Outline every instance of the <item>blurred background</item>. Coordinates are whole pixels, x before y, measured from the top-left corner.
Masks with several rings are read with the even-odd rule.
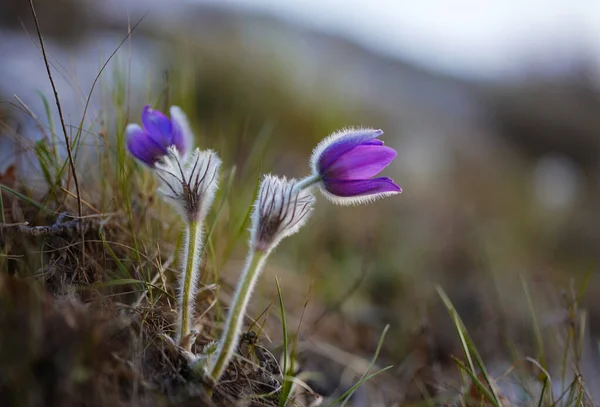
[[[255,300],[258,311],[273,300],[273,273],[282,278],[291,313],[299,315],[310,287],[306,332],[307,349],[317,355],[321,339],[343,352],[369,357],[385,324],[392,324],[382,357],[396,366],[393,377],[403,395],[421,394],[414,377],[435,390],[433,377],[453,369],[447,355],[460,353],[450,320],[434,288],[442,285],[456,306],[495,376],[501,375],[514,359],[515,343],[523,356],[536,353],[527,286],[540,327],[551,348],[561,346],[555,331],[566,323],[569,293],[587,285],[581,304],[588,312],[587,337],[594,344],[600,332],[600,277],[597,271],[600,243],[600,5],[597,1],[524,0],[520,1],[425,0],[421,2],[314,0],[280,2],[275,0],[179,1],[58,0],[35,3],[68,123],[78,127],[90,87],[104,62],[116,50],[93,93],[84,128],[109,138],[115,131],[113,99],[126,97],[129,121],[138,122],[142,106],[148,103],[160,109],[176,103],[186,110],[197,133],[199,146],[217,149],[227,166],[236,165],[240,208],[248,203],[260,171],[300,177],[307,173],[309,153],[319,140],[343,126],[366,126],[383,129],[385,143],[398,151],[398,157],[384,172],[405,189],[401,195],[361,207],[337,207],[321,199],[310,225],[279,248]],[[52,99],[27,0],[2,0],[0,12],[0,111],[5,123],[0,129],[0,175],[14,164],[21,179],[33,188],[38,171],[15,134],[32,141],[41,136],[35,124],[23,111],[22,105],[44,118],[43,94]],[[245,251],[243,240],[220,274],[225,281],[234,282]],[[600,385],[594,349],[587,381]],[[215,233],[230,234],[234,226],[224,221]],[[95,170],[80,163],[83,180]],[[307,359],[307,366],[318,365],[321,355]],[[135,24],[131,37],[118,47]]]

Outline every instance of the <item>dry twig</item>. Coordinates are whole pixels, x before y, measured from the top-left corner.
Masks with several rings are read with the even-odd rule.
[[[31,10],[40,44],[43,57],[48,76],[52,87],[58,111],[59,117],[65,140],[68,159],[74,182],[76,191],[78,212],[79,219],[81,220],[83,215],[81,195],[74,161],[71,146],[66,127],[58,93],[51,71],[39,23],[33,2],[33,0],[29,0]],[[82,266],[84,266],[85,262],[84,230],[81,227],[80,235],[82,242]]]

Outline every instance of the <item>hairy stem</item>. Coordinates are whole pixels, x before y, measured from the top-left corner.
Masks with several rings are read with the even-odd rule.
[[[198,221],[190,221],[188,225],[186,236],[184,259],[182,263],[182,272],[180,278],[178,320],[175,342],[180,343],[187,338],[190,332],[190,322],[193,311],[194,299],[199,273],[199,265],[201,256],[202,244],[202,223]]]
[[[251,249],[240,281],[237,287],[231,308],[229,310],[225,326],[215,358],[215,362],[210,368],[210,378],[216,383],[226,368],[238,344],[240,332],[243,320],[250,297],[255,284],[263,268],[269,253]]]
[[[296,183],[295,188],[300,190],[305,189],[309,189],[313,187],[316,184],[321,181],[321,177],[318,175],[310,175],[300,180]]]

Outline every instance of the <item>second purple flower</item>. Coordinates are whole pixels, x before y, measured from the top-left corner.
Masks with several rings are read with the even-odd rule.
[[[335,133],[324,140],[316,147],[311,159],[311,165],[313,172],[313,177],[317,179],[321,192],[332,201],[339,204],[355,204],[373,200],[381,197],[399,193],[403,191],[392,179],[385,177],[372,178],[389,165],[396,155],[396,150],[386,146],[378,137],[382,135],[384,131],[372,129],[349,129]]]
[[[187,118],[181,109],[175,105],[170,108],[171,119],[159,111],[146,106],[142,113],[142,123],[143,127],[137,124],[129,124],[126,129],[127,145],[132,155],[145,164],[152,167],[166,155],[170,146],[174,146],[178,151],[181,156],[185,156],[191,147],[192,141],[192,135]]]

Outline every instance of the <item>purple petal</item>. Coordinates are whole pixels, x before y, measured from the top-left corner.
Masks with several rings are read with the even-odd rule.
[[[379,145],[360,145],[342,155],[334,162],[329,167],[323,175],[325,179],[348,180],[361,180],[370,178],[376,175],[384,169],[396,156],[396,151],[392,148]]]
[[[167,153],[166,149],[151,138],[149,136],[138,124],[131,124],[126,127],[127,142],[127,146],[131,154],[139,160],[151,167],[163,156]]]
[[[361,129],[350,132],[341,138],[335,141],[322,152],[318,160],[319,173],[324,173],[332,163],[336,161],[340,156],[359,145],[365,143],[369,144],[375,139],[383,134],[382,130]]]
[[[384,145],[384,142],[380,140],[376,139],[372,139],[374,140],[363,141],[365,142],[360,143],[360,145],[377,145],[381,146]]]
[[[193,135],[186,116],[182,110],[176,106],[172,106],[170,110],[172,127],[172,142],[177,148],[180,154],[185,155],[189,150],[192,143]]]
[[[147,104],[142,113],[142,121],[144,128],[152,139],[165,148],[173,144],[172,139],[172,129],[171,120],[165,115],[162,112],[152,109]]]
[[[402,190],[392,179],[385,177],[381,177],[367,180],[333,180],[325,181],[324,185],[327,191],[334,195],[342,197],[347,197],[371,195],[392,192],[400,193]]]

